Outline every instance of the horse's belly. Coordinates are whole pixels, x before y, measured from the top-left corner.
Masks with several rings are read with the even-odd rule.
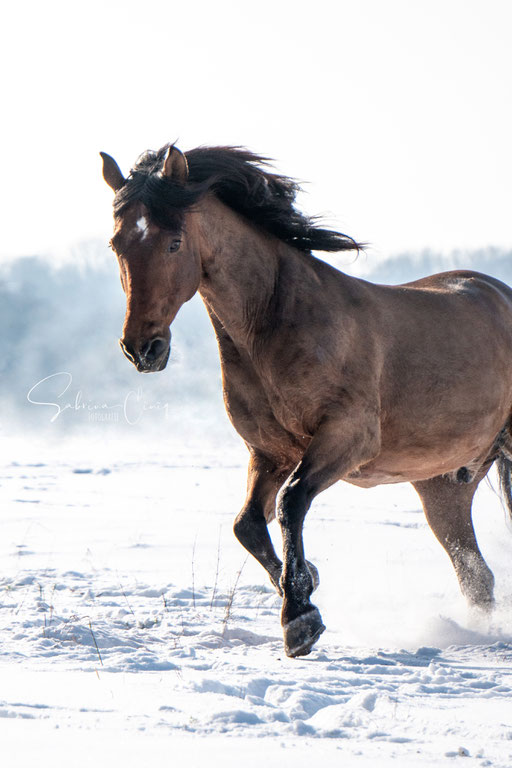
[[[415,398],[409,398],[410,406],[406,412],[392,412],[382,424],[381,451],[375,458],[352,473],[345,479],[349,482],[366,488],[385,483],[414,482],[456,472],[464,466],[474,476],[489,457],[496,439],[510,416],[510,384],[502,383],[501,389],[495,381],[494,386],[488,385],[480,394],[465,401],[462,408],[462,394],[458,398],[449,392],[444,391],[443,416],[433,407],[427,407],[418,394]]]
[[[459,469],[464,464],[459,464],[457,467],[449,469],[439,465],[430,465],[424,464],[416,466],[409,465],[407,468],[403,466],[399,468],[373,466],[374,462],[372,462],[372,466],[363,467],[344,478],[345,481],[357,486],[365,488],[371,488],[383,484],[388,484],[408,482],[415,482],[450,473]]]
[[[401,468],[394,471],[389,468],[370,466],[361,468],[356,472],[350,474],[344,478],[344,481],[362,488],[370,488],[385,484],[412,482],[428,479],[446,473],[437,467],[428,468],[424,465],[416,468],[411,467],[407,470]]]
[[[363,487],[373,487],[377,485],[404,482],[414,482],[457,472],[462,467],[466,467],[475,475],[488,458],[499,429],[483,439],[481,444],[477,444],[468,439],[455,442],[445,447],[440,446],[436,449],[413,447],[408,451],[400,452],[384,452],[367,464],[362,466],[345,478],[347,482]]]

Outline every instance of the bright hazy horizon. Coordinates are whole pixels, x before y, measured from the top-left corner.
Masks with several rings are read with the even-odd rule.
[[[1,257],[58,252],[87,238],[109,238],[111,229],[111,193],[101,178],[100,149],[113,155],[126,173],[141,151],[175,140],[184,151],[200,144],[237,144],[275,159],[276,169],[307,182],[298,204],[310,214],[324,214],[329,224],[372,244],[374,259],[407,249],[433,248],[441,251],[487,246],[512,247],[511,196],[512,52],[508,37],[512,26],[512,4],[506,0],[387,0],[342,0],[338,2],[263,2],[251,7],[225,0],[172,5],[162,0],[89,2],[86,6],[51,0],[47,3],[21,2],[4,11],[1,57],[4,81],[2,210],[6,221],[0,251]]]

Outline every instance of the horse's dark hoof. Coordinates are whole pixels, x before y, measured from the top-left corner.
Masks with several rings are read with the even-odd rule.
[[[320,583],[319,572],[315,565],[310,562],[311,561],[306,561],[306,564],[312,579],[313,583],[313,593],[317,589]]]
[[[317,608],[313,607],[313,609],[302,615],[283,625],[285,651],[287,656],[291,657],[295,657],[309,654],[313,646],[324,631],[325,627],[322,622],[321,615]]]

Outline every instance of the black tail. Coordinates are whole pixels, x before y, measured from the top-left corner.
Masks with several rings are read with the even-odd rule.
[[[512,460],[504,452],[500,452],[496,463],[499,479],[501,493],[505,502],[511,519],[512,519]]]

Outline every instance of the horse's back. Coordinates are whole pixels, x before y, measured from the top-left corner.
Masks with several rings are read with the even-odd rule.
[[[472,270],[454,270],[435,274],[413,281],[405,283],[398,287],[406,289],[440,293],[448,295],[455,295],[462,292],[476,297],[480,294],[489,293],[500,294],[512,301],[512,288],[502,281],[492,276]]]
[[[381,327],[389,332],[389,341],[405,333],[411,343],[416,335],[416,342],[425,334],[437,336],[441,334],[446,343],[452,334],[456,336],[465,330],[472,337],[473,342],[489,333],[497,334],[501,345],[508,335],[512,346],[512,289],[503,282],[489,275],[469,270],[456,270],[436,274],[396,286],[374,285],[375,306],[388,320]],[[376,333],[380,335],[378,327]]]

